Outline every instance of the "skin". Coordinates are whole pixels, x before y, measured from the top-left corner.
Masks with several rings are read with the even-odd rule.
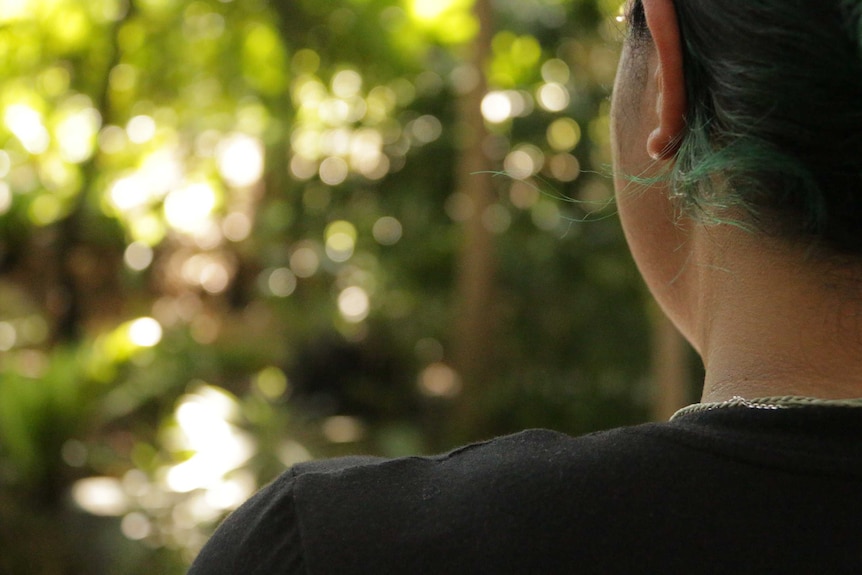
[[[704,224],[681,213],[662,182],[645,186],[630,182],[629,175],[654,175],[675,158],[676,143],[685,128],[685,91],[679,33],[672,0],[642,0],[651,37],[636,47],[630,39],[624,48],[616,81],[611,112],[615,183],[619,211],[625,235],[638,268],[659,305],[703,359],[706,372],[702,401],[723,401],[736,396],[748,398],[796,395],[829,399],[862,397],[862,291],[856,278],[862,276],[858,263],[838,267],[813,260],[803,247],[728,225]]]

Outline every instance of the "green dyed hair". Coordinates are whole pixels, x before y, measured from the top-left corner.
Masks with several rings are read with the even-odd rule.
[[[862,0],[675,0],[683,47],[684,68],[688,104],[685,129],[669,178],[676,195],[708,220],[725,221],[741,211],[747,215],[744,223],[792,239],[811,241],[840,253],[862,255],[862,17]],[[647,35],[640,1],[634,3],[630,20],[635,34]]]

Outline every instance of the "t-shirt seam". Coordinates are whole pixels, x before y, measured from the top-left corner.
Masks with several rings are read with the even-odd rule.
[[[296,530],[299,548],[299,558],[301,563],[302,571],[305,575],[311,575],[311,571],[306,558],[307,554],[305,544],[305,527],[301,518],[297,505],[296,493],[298,477],[296,468],[292,466],[289,470],[291,480],[290,489],[291,508],[293,512],[294,520],[296,524]]]

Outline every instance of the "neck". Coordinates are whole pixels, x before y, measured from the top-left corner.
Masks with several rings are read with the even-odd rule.
[[[703,357],[706,373],[702,401],[723,401],[736,396],[747,398],[790,395],[835,399],[862,397],[862,305],[858,283],[851,281],[849,273],[827,268],[807,256],[804,250],[791,248],[778,241],[727,226],[705,229],[694,241],[696,255],[692,277],[698,294],[693,341]]]

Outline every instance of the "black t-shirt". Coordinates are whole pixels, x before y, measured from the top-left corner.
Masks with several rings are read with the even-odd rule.
[[[195,561],[189,575],[256,574],[442,574],[465,573],[512,574],[667,574],[862,573],[862,408],[816,406],[775,409],[733,406],[687,414],[670,422],[616,429],[575,438],[539,429],[464,447],[441,456],[392,459],[352,458],[306,463],[290,469],[225,520]]]

